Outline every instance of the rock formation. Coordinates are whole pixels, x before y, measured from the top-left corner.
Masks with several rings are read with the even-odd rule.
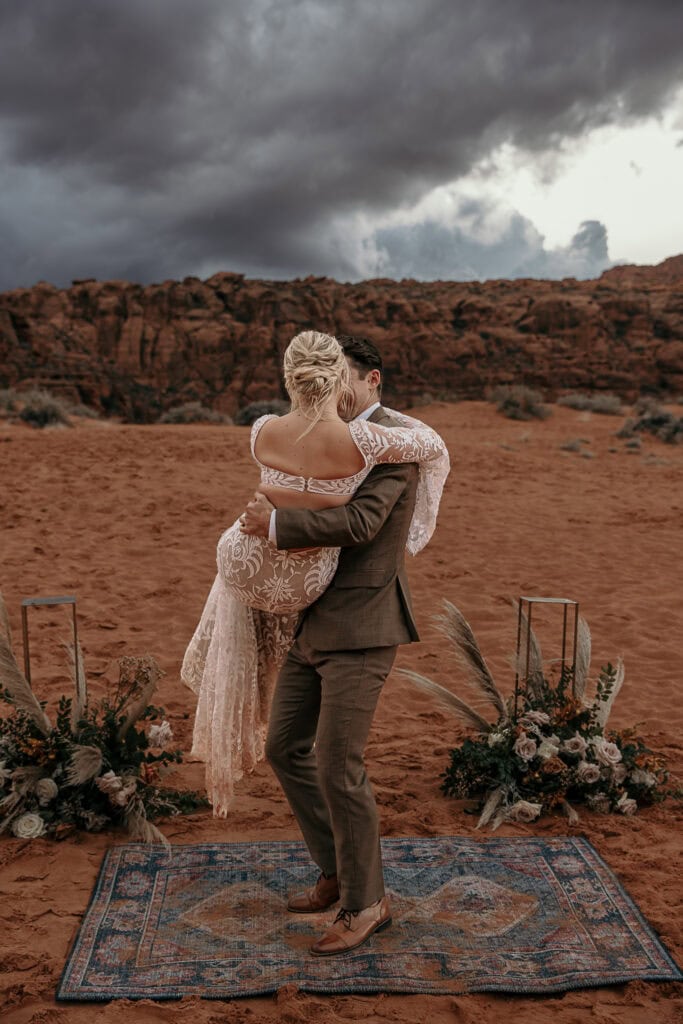
[[[683,394],[683,255],[653,267],[617,266],[593,281],[501,280],[462,283],[373,280],[348,285],[324,278],[283,281],[249,280],[239,273],[218,273],[206,281],[193,278],[143,286],[120,281],[77,280],[66,290],[45,283],[0,294],[0,387],[42,387],[105,412],[140,421],[155,421],[164,409],[194,399],[231,415],[250,401],[281,396],[280,369],[284,348],[296,333],[307,328],[368,336],[380,346],[386,361],[386,399],[401,406],[422,398],[481,398],[488,387],[501,383],[522,383],[541,389],[549,399],[567,390],[605,390],[630,399],[639,393]]]

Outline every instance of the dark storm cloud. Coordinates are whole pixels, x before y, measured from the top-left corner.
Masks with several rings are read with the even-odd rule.
[[[549,3],[544,0],[430,0],[369,3],[364,0],[72,0],[5,0],[0,12],[0,287],[29,284],[41,277],[64,283],[73,276],[128,277],[143,281],[225,268],[272,276],[328,273],[342,278],[359,277],[360,222],[409,205],[433,186],[457,179],[505,139],[540,153],[594,126],[656,112],[680,79],[683,68],[683,6],[670,0]]]

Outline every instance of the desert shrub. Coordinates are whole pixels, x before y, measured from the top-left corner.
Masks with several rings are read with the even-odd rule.
[[[95,419],[100,418],[100,413],[96,409],[81,403],[78,403],[70,406],[68,410],[70,415],[82,418]]]
[[[616,436],[623,439],[633,439],[639,434],[648,433],[667,443],[674,444],[683,443],[683,417],[678,417],[669,412],[655,401],[648,398],[639,401],[634,408],[634,416],[628,417]]]
[[[250,426],[260,417],[267,414],[274,414],[280,416],[284,415],[290,411],[290,404],[280,399],[272,399],[253,402],[239,410],[235,417],[235,425]]]
[[[580,452],[582,449],[582,443],[581,439],[576,438],[564,442],[559,446],[561,450],[572,452]]]
[[[490,390],[487,396],[488,400],[495,403],[497,410],[507,417],[516,420],[545,419],[550,415],[550,411],[543,403],[543,398],[540,393],[523,385],[500,385]]]
[[[17,396],[22,405],[19,415],[20,419],[33,427],[40,428],[57,425],[71,426],[68,416],[68,407],[64,402],[44,390],[31,390]]]
[[[18,398],[17,392],[13,389],[0,389],[0,411],[12,412],[16,411]]]
[[[181,424],[206,423],[220,425],[232,425],[232,419],[228,416],[205,406],[197,401],[182,404],[170,409],[160,417],[159,423],[166,424]]]
[[[634,416],[651,415],[657,415],[665,412],[659,400],[651,395],[645,395],[638,398],[633,407],[633,412]]]
[[[588,411],[608,415],[619,415],[622,411],[621,399],[617,396],[612,394],[595,394],[572,393],[561,396],[557,400],[557,404],[577,410]]]

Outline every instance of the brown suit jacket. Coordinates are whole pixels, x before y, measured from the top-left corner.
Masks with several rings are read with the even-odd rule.
[[[410,594],[404,563],[406,542],[414,507],[418,475],[417,464],[381,464],[372,470],[346,506],[318,511],[279,508],[276,519],[277,546],[282,549],[322,546],[342,547],[338,568],[329,588],[304,612],[303,627],[310,645],[321,651],[346,650],[391,646],[419,640],[412,612]],[[370,420],[387,426],[398,425],[381,406],[370,416]]]

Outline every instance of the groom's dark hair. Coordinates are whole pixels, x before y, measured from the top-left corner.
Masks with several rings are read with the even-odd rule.
[[[341,346],[345,355],[358,371],[360,379],[364,379],[369,371],[375,369],[383,372],[383,361],[377,347],[367,338],[344,335],[336,335],[337,340]]]

